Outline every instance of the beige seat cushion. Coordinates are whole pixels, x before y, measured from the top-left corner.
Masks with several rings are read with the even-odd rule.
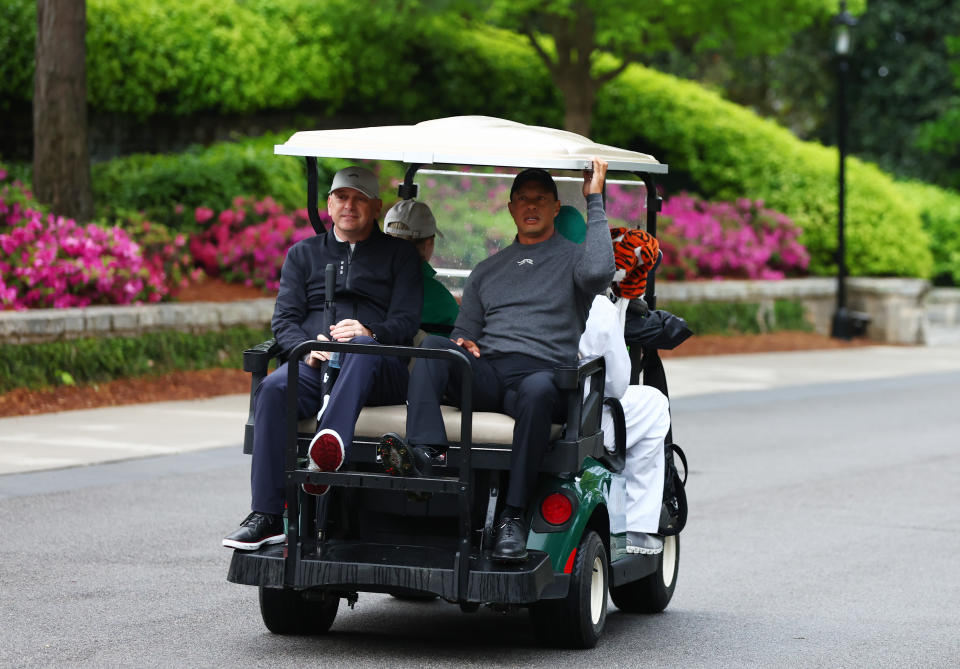
[[[392,406],[364,407],[356,424],[355,436],[376,439],[389,432],[393,432],[405,437],[406,405],[394,405]],[[473,412],[473,442],[510,445],[512,441],[514,419],[504,414],[489,412]],[[451,442],[459,442],[461,438],[461,413],[458,408],[442,405],[441,409],[448,437]],[[315,418],[301,420],[297,429],[303,433],[314,433],[318,427]],[[551,425],[550,441],[561,438],[563,426],[558,424]]]
[[[388,432],[393,432],[405,437],[406,405],[367,407],[363,409],[357,422],[355,432],[355,436],[377,438]],[[511,445],[514,426],[514,419],[504,414],[489,412],[473,412],[473,442]],[[443,405],[441,409],[448,438],[452,442],[459,442],[461,438],[461,412],[456,407]],[[557,440],[562,434],[562,425],[554,424],[551,428],[550,441]]]

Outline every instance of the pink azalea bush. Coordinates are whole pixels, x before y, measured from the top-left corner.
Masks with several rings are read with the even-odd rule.
[[[733,202],[709,202],[683,192],[665,200],[659,221],[658,239],[663,255],[661,274],[673,279],[780,279],[804,274],[810,259],[807,249],[798,241],[801,230],[785,215],[765,207],[762,200],[753,201],[743,198]],[[612,185],[608,188],[609,200],[607,211],[610,218],[636,222],[644,221],[645,202],[641,191]]]
[[[81,225],[74,220],[45,213],[33,199],[29,189],[17,180],[0,187],[0,308],[20,310],[41,307],[74,307],[95,304],[127,304],[160,301],[169,295],[170,285],[167,269],[174,266],[185,266],[190,262],[178,251],[186,246],[183,236],[175,238],[151,255],[125,230],[119,226]],[[2,170],[0,181],[7,179],[6,171]]]
[[[234,198],[232,207],[217,214],[209,208],[199,206],[193,213],[198,224],[207,226],[205,230],[191,239],[190,248],[196,262],[208,275],[220,277],[227,281],[259,287],[268,292],[275,292],[279,286],[280,271],[287,251],[294,243],[316,234],[310,224],[306,208],[289,213],[269,197],[259,201],[243,197]],[[320,217],[329,229],[330,219],[324,211]]]
[[[735,202],[708,202],[686,194],[682,194],[668,199],[663,206],[663,232],[660,239],[665,266],[675,268],[674,274],[684,279],[715,278],[778,279],[804,274],[811,258],[805,247],[797,241],[801,231],[786,215],[764,207],[763,200],[739,199]]]

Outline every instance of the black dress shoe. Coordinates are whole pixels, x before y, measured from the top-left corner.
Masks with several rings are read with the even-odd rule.
[[[493,560],[502,561],[521,561],[527,558],[526,542],[527,538],[527,527],[521,518],[502,518],[497,531],[497,538],[492,553]]]
[[[251,512],[238,529],[224,538],[222,542],[222,546],[241,550],[255,550],[266,544],[282,543],[286,540],[282,516],[257,512]]]

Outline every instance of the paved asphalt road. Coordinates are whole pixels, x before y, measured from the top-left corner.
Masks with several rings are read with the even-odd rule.
[[[220,537],[246,515],[248,463],[237,446],[78,468],[0,476],[0,667],[149,666],[555,666],[802,667],[956,667],[960,659],[960,372],[949,372],[684,396],[674,399],[675,436],[690,457],[690,521],[683,534],[679,582],[674,600],[664,614],[644,617],[621,614],[612,606],[605,635],[596,649],[584,652],[546,650],[535,646],[523,612],[463,614],[443,602],[411,603],[363,593],[354,611],[343,606],[329,637],[283,638],[268,634],[260,622],[255,589],[225,582],[230,553],[219,546]]]

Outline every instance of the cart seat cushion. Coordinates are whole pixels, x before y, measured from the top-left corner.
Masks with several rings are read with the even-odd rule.
[[[406,437],[406,405],[363,407],[355,428],[355,437],[367,439],[378,439],[384,434],[391,432]],[[473,412],[473,442],[478,443],[511,445],[515,419],[507,415],[493,412]],[[441,411],[450,443],[458,443],[461,439],[461,411],[455,407],[443,405]],[[301,420],[298,424],[298,432],[305,434],[316,433],[318,423],[314,417]],[[554,442],[563,435],[563,426],[559,424],[552,424],[549,440]]]
[[[385,433],[393,432],[405,437],[406,415],[407,406],[403,405],[364,407],[356,424],[355,436],[378,439]],[[473,412],[473,443],[485,443],[511,445],[514,426],[514,419],[504,414],[489,412]],[[461,441],[461,413],[458,408],[443,405],[441,409],[449,442],[455,443]],[[558,440],[562,434],[562,426],[555,424],[551,426],[550,441]]]

